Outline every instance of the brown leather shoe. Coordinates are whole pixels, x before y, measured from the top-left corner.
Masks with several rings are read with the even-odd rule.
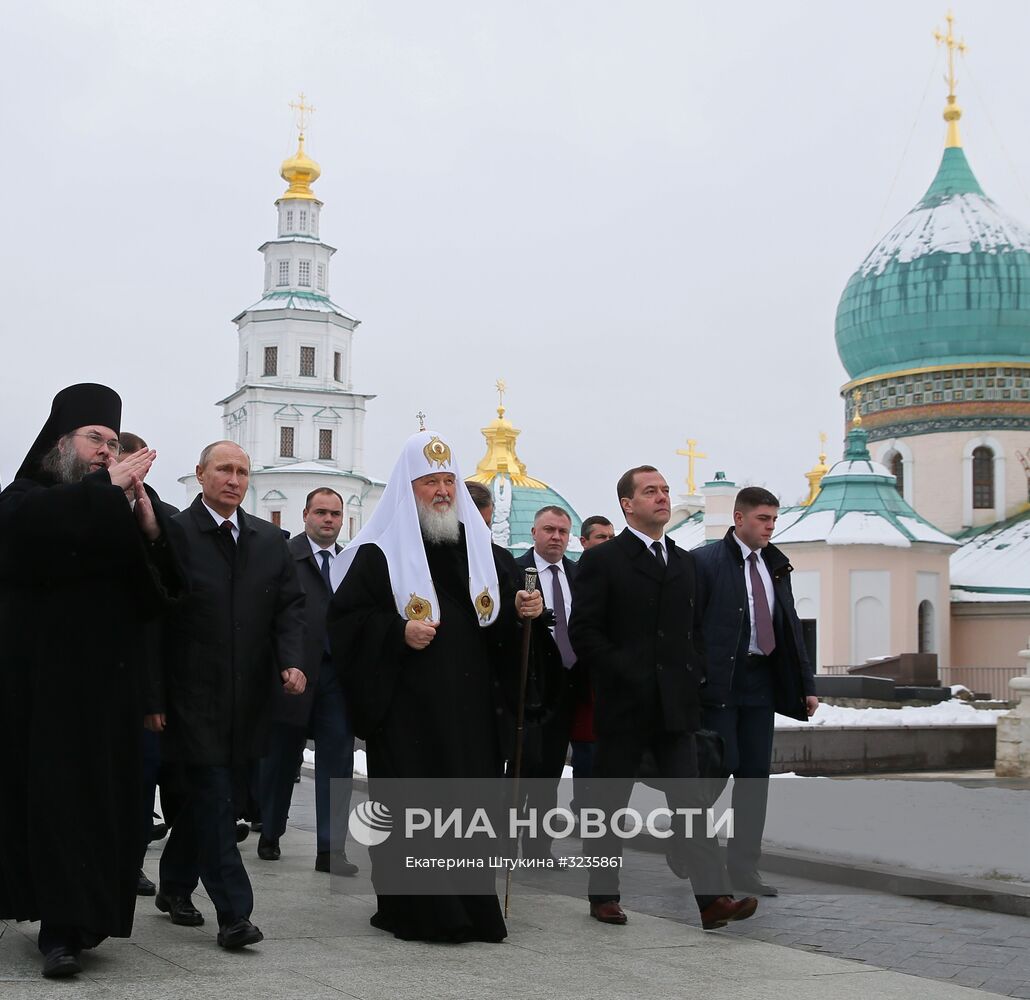
[[[590,904],[590,915],[595,919],[604,923],[619,925],[626,925],[627,917],[617,900],[608,901]]]
[[[718,897],[704,909],[700,913],[703,928],[707,930],[719,928],[725,926],[728,922],[746,919],[754,914],[757,908],[758,902],[756,898],[752,896],[736,899],[727,895]]]

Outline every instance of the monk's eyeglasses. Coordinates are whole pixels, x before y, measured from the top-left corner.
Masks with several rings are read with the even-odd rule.
[[[88,440],[94,447],[99,448],[105,445],[110,453],[116,456],[120,454],[121,450],[120,442],[117,438],[105,439],[99,434],[93,431],[84,433],[77,433],[72,436],[81,436]]]

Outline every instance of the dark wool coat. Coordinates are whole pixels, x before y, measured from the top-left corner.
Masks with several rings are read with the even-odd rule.
[[[190,597],[179,606],[168,625],[166,651],[152,689],[150,711],[167,713],[167,724],[162,736],[162,756],[168,760],[207,765],[237,765],[264,755],[274,696],[282,687],[281,671],[289,666],[304,669],[304,594],[297,577],[294,559],[280,530],[270,523],[238,510],[240,536],[235,550],[230,550],[199,495],[190,507],[172,519],[171,541],[184,567],[190,586]]]
[[[168,602],[181,596],[185,584],[165,539],[168,529],[156,495],[148,489],[164,534],[154,546],[145,540],[121,489],[112,485],[107,470],[97,471],[74,484],[57,484],[44,473],[16,480],[0,494],[0,918],[28,919],[78,927],[95,937],[131,934],[140,849],[142,718],[139,683],[145,656],[144,627]]]
[[[576,654],[590,672],[595,692],[595,729],[600,740],[652,724],[655,714],[666,732],[693,732],[700,728],[700,688],[704,681],[704,649],[696,613],[696,582],[694,560],[668,538],[668,566],[664,568],[636,535],[626,529],[613,540],[585,551],[578,563],[569,636]]]

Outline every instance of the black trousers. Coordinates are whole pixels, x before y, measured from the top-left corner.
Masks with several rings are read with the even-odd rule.
[[[641,726],[613,737],[598,736],[590,788],[591,806],[602,809],[607,818],[628,804],[644,750],[650,749],[655,759],[659,775],[664,781],[669,809],[702,809],[702,815],[693,820],[688,831],[685,819],[677,816],[673,824],[674,836],[668,840],[669,850],[678,854],[689,874],[699,909],[703,909],[717,897],[730,893],[729,883],[716,839],[706,837],[706,820],[703,814],[704,805],[697,783],[686,779],[696,779],[698,775],[697,757],[693,735],[689,733],[668,733],[658,727]],[[619,900],[619,867],[591,867],[588,893],[591,903]],[[625,840],[611,832],[613,824],[606,820],[607,833],[600,839],[583,841],[583,856],[621,859]]]
[[[186,786],[184,799],[180,807],[160,861],[160,881],[161,893],[188,897],[201,882],[216,908],[219,925],[223,926],[241,918],[249,918],[253,908],[253,895],[250,881],[238,849],[235,834],[236,810],[234,805],[232,771],[228,766],[186,765],[184,771]]]
[[[768,788],[774,731],[774,711],[771,705],[741,705],[704,708],[704,726],[719,733],[724,742],[724,763],[726,772],[733,775],[732,806],[734,813],[734,836],[727,843],[727,867],[732,874],[749,874],[757,869],[761,856],[761,848],[767,810]]]

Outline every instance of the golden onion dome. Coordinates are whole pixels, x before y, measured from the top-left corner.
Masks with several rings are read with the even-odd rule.
[[[281,176],[290,185],[282,197],[300,199],[317,200],[310,186],[320,177],[321,171],[320,166],[305,153],[304,146],[304,136],[301,132],[297,151],[293,156],[283,161],[280,172]]]

